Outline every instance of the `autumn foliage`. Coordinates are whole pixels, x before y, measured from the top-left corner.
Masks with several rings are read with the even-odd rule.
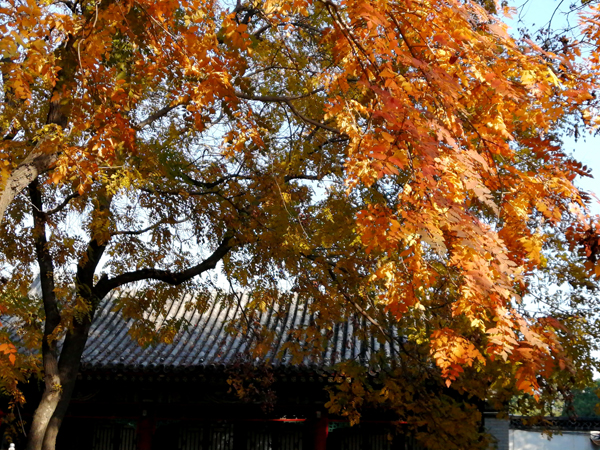
[[[325,1],[299,0],[239,2],[234,7],[208,0],[37,1],[7,0],[0,3],[0,53],[4,99],[0,110],[1,264],[6,314],[21,321],[26,342],[41,345],[49,415],[36,414],[27,449],[52,448],[97,303],[113,290],[136,283],[140,293],[117,306],[128,315],[141,317],[147,309],[164,310],[164,299],[184,291],[210,292],[227,279],[232,289],[252,292],[259,306],[263,298],[284,302],[290,293],[311,300],[318,322],[294,332],[295,350],[316,352],[334,323],[356,317],[356,338],[399,341],[401,355],[376,355],[372,365],[383,368],[374,376],[365,365],[341,364],[339,386],[331,389],[330,409],[358,421],[361,404],[383,403],[416,428],[434,426],[437,432],[418,435],[430,447],[474,448],[484,443],[478,438],[477,405],[486,401],[503,406],[514,394],[527,393],[542,406],[591,378],[590,335],[594,334],[600,260],[599,221],[589,216],[590,197],[573,183],[589,171],[562,150],[560,137],[572,129],[596,128],[597,48],[585,62],[577,44],[556,52],[528,40],[513,41],[500,19],[500,5],[455,0]],[[34,371],[30,361],[21,365],[8,336],[0,342],[0,371],[22,367],[22,376]],[[600,40],[597,5],[583,17],[582,35],[593,44]],[[36,303],[27,296],[35,272],[40,274],[42,299]],[[143,341],[148,324],[142,320],[133,332]],[[44,307],[43,338],[37,309]],[[547,289],[567,282],[569,291]],[[166,327],[161,339],[168,340],[173,328]],[[60,354],[56,341],[67,336]]]

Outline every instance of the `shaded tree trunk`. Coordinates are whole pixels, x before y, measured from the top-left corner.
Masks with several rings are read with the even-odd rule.
[[[74,329],[68,332],[63,347],[59,363],[59,373],[62,390],[60,398],[52,415],[46,427],[42,445],[42,450],[54,450],[56,446],[56,442],[59,430],[71,400],[76,382],[77,375],[79,371],[80,362],[87,340],[91,323],[90,317],[86,317],[82,322],[75,324]]]
[[[53,270],[43,270],[42,263],[48,268],[52,267],[51,256],[48,251],[44,230],[45,222],[41,198],[36,180],[30,187],[30,194],[34,208],[34,218],[38,232],[36,236],[39,243],[36,248],[43,261],[38,258],[42,280],[42,293],[45,300],[44,307],[56,311],[58,322],[46,320],[43,346],[53,346],[53,351],[49,352],[48,363],[44,359],[45,389],[41,402],[36,410],[25,450],[54,450],[59,430],[69,405],[74,389],[81,359],[88,337],[95,310],[100,300],[94,295],[93,282],[94,273],[105,248],[105,243],[100,244],[93,238],[89,243],[85,255],[78,266],[76,278],[76,290],[77,296],[87,301],[91,312],[80,319],[76,319],[66,334],[60,353],[60,360],[56,358],[56,343],[47,340],[60,321],[57,306],[57,300],[53,291]],[[98,209],[108,210],[112,198],[108,196],[102,196]]]
[[[55,358],[44,356],[44,371],[45,389],[40,402],[35,412],[27,439],[25,450],[41,450],[47,427],[52,417],[61,398],[61,389],[60,378],[58,375],[58,369]]]
[[[49,170],[58,159],[59,155],[58,151],[51,153],[40,151],[38,143],[28,155],[9,176],[0,194],[0,224],[1,224],[7,209],[17,195],[27,187],[33,184],[37,185],[37,179],[39,175]],[[77,66],[77,56],[73,49],[76,36],[70,35],[64,47],[57,50],[57,56],[63,62],[57,82],[52,91],[46,123],[60,126],[64,129],[68,124],[70,102],[64,101],[65,92],[68,85],[73,83],[74,71]],[[4,137],[9,141],[13,137]]]
[[[32,213],[34,222],[33,237],[39,269],[42,297],[46,317],[43,331],[42,352],[44,375],[44,392],[39,405],[35,412],[30,429],[25,450],[41,450],[46,428],[56,408],[61,397],[61,385],[58,364],[58,352],[56,340],[51,340],[52,335],[60,323],[61,319],[54,290],[54,264],[49,250],[45,232],[46,218],[43,212],[42,198],[37,177],[29,184],[29,196],[33,206]]]
[[[54,450],[59,430],[69,405],[74,389],[81,359],[88,336],[92,318],[88,317],[81,322],[76,323],[73,329],[68,332],[64,342],[58,363],[56,365],[56,359],[48,359],[49,364],[44,363],[45,377],[45,388],[42,398],[34,415],[27,441],[26,450]]]

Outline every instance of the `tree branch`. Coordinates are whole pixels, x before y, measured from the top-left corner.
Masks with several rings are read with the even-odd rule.
[[[189,220],[189,216],[185,218],[180,220],[170,221],[163,219],[158,222],[143,229],[139,230],[130,230],[118,231],[111,233],[112,236],[121,235],[140,235],[152,230],[158,227],[163,224],[179,224]]]
[[[253,178],[251,176],[235,174],[226,176],[217,180],[213,182],[204,182],[196,180],[192,178],[186,174],[181,174],[181,177],[187,182],[195,186],[204,188],[205,189],[212,189],[230,180],[235,179],[241,179],[248,180]]]
[[[42,209],[42,196],[39,190],[39,183],[36,177],[29,186],[29,196],[32,206],[32,213],[34,225],[32,233],[39,267],[39,273],[43,303],[45,312],[45,327],[44,334],[45,338],[51,335],[59,324],[61,320],[61,316],[58,307],[54,290],[54,262],[50,253],[46,236],[46,219]]]
[[[189,102],[180,102],[182,103],[177,103],[173,105],[166,106],[152,114],[147,118],[138,124],[133,126],[132,128],[137,131],[141,131],[144,127],[165,116],[171,111],[179,106],[187,104]]]
[[[369,322],[374,326],[381,332],[383,336],[387,337],[391,342],[396,340],[392,337],[390,338],[389,334],[378,321],[371,317],[369,313],[357,302],[349,295],[345,291],[344,289],[338,289],[347,302],[351,304],[357,312],[358,312]],[[341,284],[338,280],[333,268],[336,264],[327,263],[331,266],[327,269],[331,279],[341,288]]]
[[[95,310],[96,304],[105,296],[95,295],[93,287],[94,275],[99,262],[106,248],[107,242],[102,239],[100,241],[97,236],[92,235],[87,247],[85,256],[81,258],[77,268],[76,277],[76,288],[80,297],[89,299],[92,303],[92,316]],[[98,209],[100,213],[108,212],[113,196],[104,192],[100,192],[98,196]]]
[[[233,234],[227,232],[221,243],[210,256],[200,263],[182,271],[178,272],[151,268],[147,268],[125,273],[112,278],[104,277],[99,280],[95,287],[95,291],[100,299],[105,296],[112,290],[126,284],[138,281],[151,279],[165,282],[171,285],[178,285],[190,279],[207,271],[215,268],[217,263],[235,246],[232,244]]]
[[[190,191],[181,189],[177,190],[164,190],[149,188],[140,188],[141,191],[151,194],[172,195],[181,196],[184,191],[186,195],[193,196],[200,196],[214,194],[218,194],[218,191]]]
[[[254,37],[258,39],[262,39],[260,35],[273,26],[271,24],[267,24],[257,30],[253,35]]]
[[[405,347],[404,343],[400,337],[394,337],[392,331],[386,331],[381,323],[370,315],[366,309],[364,308],[349,295],[335,273],[335,269],[337,264],[319,256],[314,254],[307,254],[301,253],[302,256],[314,262],[324,262],[328,267],[326,269],[332,281],[338,286],[338,290],[349,304],[372,325],[377,328],[382,335],[393,345],[394,343],[398,344],[404,353],[409,357],[416,360]],[[348,273],[348,271],[341,267],[342,272]]]
[[[301,175],[286,175],[283,180],[287,183],[294,180],[307,180],[320,181],[324,178],[323,177],[322,175],[303,175],[299,174]]]
[[[306,94],[295,96],[257,96],[236,92],[236,96],[243,99],[256,101],[267,102],[285,103],[290,101],[295,100],[306,98],[311,96],[317,93],[325,91],[323,87],[312,91]]]
[[[287,105],[293,114],[305,122],[334,133],[339,134],[343,134],[338,130],[308,117],[299,112],[290,101],[309,97],[315,93],[323,91],[323,89],[318,89],[307,94],[296,96],[287,97],[283,96],[257,96],[249,95],[237,92],[236,97],[247,100],[264,102],[269,103],[283,103]]]
[[[58,159],[58,154],[48,154],[40,152],[35,149],[11,174],[0,196],[0,223],[1,225],[6,210],[13,200],[15,196],[36,179],[38,175],[48,170],[53,163]]]
[[[48,216],[60,211],[61,210],[65,207],[67,206],[67,205],[71,200],[76,198],[80,196],[78,193],[73,193],[69,195],[59,204],[59,205],[52,209],[44,212],[44,214]]]

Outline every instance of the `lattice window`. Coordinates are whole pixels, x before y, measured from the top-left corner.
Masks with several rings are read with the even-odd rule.
[[[210,438],[208,448],[208,450],[233,450],[233,426],[229,424],[225,425],[213,425],[210,429]]]
[[[112,423],[100,423],[95,425],[93,431],[92,450],[136,450],[136,430],[134,424]]]
[[[243,448],[246,450],[303,450],[303,427],[301,424],[273,423],[257,424],[248,429],[246,436],[246,444]]]
[[[178,450],[199,450],[203,448],[204,433],[204,429],[199,427],[182,427],[178,435]]]
[[[393,440],[393,430],[380,426],[362,426],[350,427],[345,424],[338,424],[331,429],[328,439],[328,449],[337,450],[397,450],[412,449],[412,447],[406,447],[405,443],[399,439]]]

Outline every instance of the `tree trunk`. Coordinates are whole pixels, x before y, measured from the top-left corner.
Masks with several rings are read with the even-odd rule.
[[[41,450],[43,441],[47,426],[57,406],[61,396],[61,385],[59,371],[57,341],[50,339],[59,324],[61,319],[54,290],[54,266],[45,233],[46,218],[42,211],[42,197],[36,177],[29,186],[29,196],[33,206],[32,213],[34,224],[32,235],[36,251],[36,255],[40,271],[39,273],[45,316],[42,345],[42,352],[45,388],[39,405],[35,412],[28,437],[25,450]]]
[[[73,329],[68,332],[65,339],[58,364],[56,364],[56,358],[48,358],[48,364],[43,364],[46,375],[45,391],[34,416],[27,442],[26,450],[55,450],[58,433],[73,394],[81,358],[88,336],[91,323],[91,318],[85,318],[82,322],[76,323]]]
[[[72,397],[80,364],[81,357],[88,337],[91,324],[91,317],[86,317],[83,321],[75,324],[73,329],[68,332],[61,353],[59,364],[59,369],[62,391],[59,401],[48,423],[43,440],[42,450],[55,450],[58,433]]]
[[[48,425],[52,417],[61,398],[61,386],[56,363],[50,365],[55,366],[51,368],[44,361],[45,379],[45,389],[41,400],[35,412],[28,436],[25,450],[41,450]],[[54,370],[54,373],[49,373],[50,370]]]
[[[90,312],[79,320],[75,319],[71,328],[67,331],[58,362],[58,372],[61,385],[60,396],[51,415],[46,423],[40,450],[55,450],[57,437],[63,420],[71,400],[79,370],[81,358],[88,338],[91,325],[97,305],[101,299],[96,294],[94,287],[94,274],[105,248],[105,243],[100,244],[92,237],[85,253],[86,257],[81,260],[77,268],[76,283],[77,296],[85,300],[90,306]],[[100,196],[98,209],[107,210],[110,206],[112,196]]]
[[[49,422],[43,439],[42,448],[44,450],[55,450],[58,433],[63,419],[69,404],[70,400],[66,400],[64,395],[59,402]]]
[[[11,173],[0,194],[0,224],[1,224],[7,209],[17,195],[29,185],[35,183],[39,175],[49,170],[59,157],[59,150],[49,153],[40,150],[38,143],[31,151],[24,161],[19,164],[15,170]],[[62,62],[57,81],[51,93],[51,97],[46,124],[52,124],[59,125],[63,129],[67,128],[70,107],[70,103],[64,99],[66,89],[73,84],[75,70],[77,66],[77,55],[73,48],[76,37],[71,34],[65,46],[57,50],[58,59]]]

